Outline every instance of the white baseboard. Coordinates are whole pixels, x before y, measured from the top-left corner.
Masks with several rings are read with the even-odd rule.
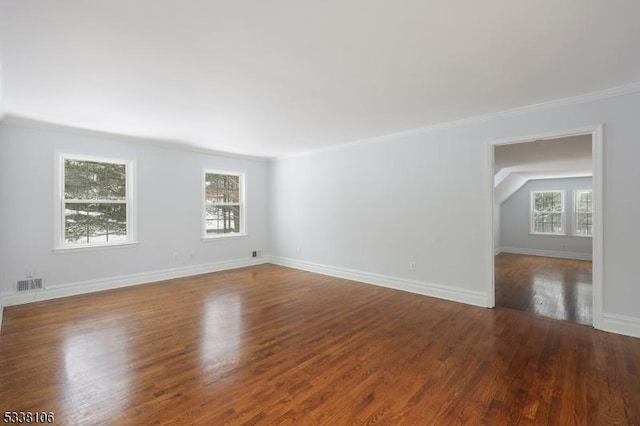
[[[175,268],[158,271],[149,272],[104,278],[47,287],[42,290],[34,292],[14,293],[2,293],[3,306],[9,306],[89,293],[166,280],[214,272],[245,267],[269,262],[267,256],[258,258],[240,259],[196,265]]]
[[[428,283],[420,281],[382,275],[326,265],[286,258],[269,256],[271,263],[292,268],[355,281],[409,292],[442,299],[478,306],[485,307],[489,307],[489,299],[486,293],[468,290],[444,285]]]
[[[504,251],[504,248],[500,246],[501,247],[495,247],[494,254],[495,255],[497,256],[498,255]]]
[[[544,250],[523,248],[505,247],[500,247],[501,252],[507,253],[527,255],[550,257],[567,259],[582,260],[592,260],[592,254],[580,253],[567,252],[563,251],[558,251]]]
[[[609,332],[640,338],[640,318],[637,318],[607,313],[603,313],[599,329]]]
[[[484,307],[488,306],[488,297],[485,293],[425,282],[376,274],[292,259],[272,256],[265,256],[255,259],[238,259],[150,272],[78,282],[65,285],[48,287],[35,293],[3,293],[0,308],[0,330],[2,325],[3,307],[76,295],[160,281],[269,263],[350,280],[376,285],[467,304]],[[640,338],[640,318],[629,317],[615,314],[603,313],[599,328],[604,331]],[[504,252],[512,252],[509,248],[505,248]]]

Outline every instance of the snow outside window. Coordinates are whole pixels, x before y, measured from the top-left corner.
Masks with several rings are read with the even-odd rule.
[[[134,242],[132,219],[132,162],[67,155],[61,155],[61,192],[61,217],[60,248],[77,248],[97,246],[125,244]]]
[[[576,190],[574,193],[575,207],[574,222],[574,234],[578,236],[592,236],[593,218],[593,203],[592,190]]]
[[[533,191],[531,194],[531,222],[530,233],[537,234],[564,235],[565,231],[564,191]]]
[[[244,174],[233,172],[221,172],[204,170],[204,238],[212,238],[245,235],[244,186]]]

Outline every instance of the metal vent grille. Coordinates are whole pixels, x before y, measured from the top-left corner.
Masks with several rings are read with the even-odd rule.
[[[43,278],[29,278],[31,279],[21,280],[17,281],[17,292],[21,292],[39,290],[43,288]]]

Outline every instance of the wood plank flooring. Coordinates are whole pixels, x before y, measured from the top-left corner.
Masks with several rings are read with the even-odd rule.
[[[259,266],[32,304],[6,308],[0,341],[0,411],[51,411],[60,425],[126,425],[317,424],[338,425],[361,424],[501,424],[640,424],[640,339],[605,333],[569,322],[555,321],[512,310],[480,308],[271,265]]]
[[[495,257],[495,272],[496,306],[520,310],[554,319],[571,321],[587,325],[593,325],[592,302],[592,261],[564,259],[546,257],[501,253]]]

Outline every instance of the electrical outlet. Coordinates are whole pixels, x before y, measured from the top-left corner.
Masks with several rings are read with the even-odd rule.
[[[258,251],[252,251],[252,257],[254,258],[258,257]]]
[[[179,253],[178,251],[174,251],[172,255],[172,259],[175,261],[179,260]]]
[[[409,266],[410,270],[415,271],[416,269],[416,262],[412,260],[412,261],[409,262]]]

